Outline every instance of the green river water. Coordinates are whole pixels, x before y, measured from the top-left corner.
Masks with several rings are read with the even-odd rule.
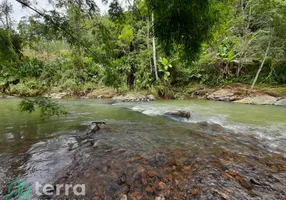
[[[149,193],[145,191],[146,184],[153,187],[151,182],[162,181],[170,185],[168,194],[164,194],[167,199],[228,199],[257,199],[277,199],[285,194],[286,183],[286,107],[246,105],[222,102],[204,101],[162,101],[139,103],[122,103],[112,104],[108,101],[100,100],[69,100],[59,101],[67,108],[69,115],[42,120],[37,112],[31,114],[19,112],[19,99],[0,99],[0,109],[1,113],[0,122],[0,196],[6,194],[9,183],[16,179],[23,179],[32,185],[36,182],[45,183],[54,183],[68,170],[76,163],[82,164],[81,175],[70,176],[70,181],[87,181],[88,200],[98,193],[98,200],[103,190],[106,199],[115,199],[115,194],[126,193],[130,199],[154,199],[162,190],[155,190]],[[84,144],[78,138],[85,135],[87,129],[92,121],[103,121],[108,125],[94,138],[97,148]],[[232,183],[216,176],[231,168],[235,170],[249,182],[255,195],[251,195],[248,188],[235,175]],[[155,170],[160,176],[155,180],[147,179],[146,183],[141,179],[137,182],[138,167],[143,167],[149,170]],[[172,111],[183,110],[191,111],[192,115],[191,119],[170,118],[164,114]],[[113,180],[118,179],[122,173],[127,176],[130,183],[124,183],[125,187],[129,188],[127,192],[118,186],[113,186]],[[271,192],[259,187],[256,183],[260,181],[274,184]],[[191,197],[183,194],[195,187],[200,191],[199,196],[190,193]],[[176,180],[189,186],[176,189],[172,188]],[[277,181],[273,183],[265,178],[267,174],[275,175]],[[255,176],[250,173],[248,166],[258,166]],[[187,164],[195,170],[187,174]],[[211,191],[219,197],[210,196],[209,190],[214,187]],[[111,170],[102,175],[105,168]],[[180,160],[185,164],[180,167]]]

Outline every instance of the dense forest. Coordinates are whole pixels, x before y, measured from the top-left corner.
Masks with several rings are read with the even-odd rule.
[[[247,84],[249,88],[255,84],[281,85],[286,83],[286,36],[284,32],[286,28],[286,3],[282,0],[211,0],[207,1],[186,0],[182,1],[144,0],[126,1],[123,6],[116,0],[105,4],[109,6],[108,13],[101,15],[98,6],[92,1],[70,1],[61,0],[51,1],[51,9],[43,10],[37,8],[37,4],[22,0],[15,0],[14,4],[22,4],[23,8],[31,11],[34,15],[25,17],[18,23],[13,22],[13,5],[6,0],[0,4],[0,87],[3,94],[15,95],[25,97],[38,96],[51,91],[67,91],[80,97],[98,87],[111,87],[119,91],[140,90],[149,91],[159,96],[173,98],[184,98],[185,89],[194,85],[217,86],[235,83]]]

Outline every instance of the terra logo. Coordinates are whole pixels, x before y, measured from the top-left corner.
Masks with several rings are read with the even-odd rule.
[[[29,198],[30,194],[30,187],[28,183],[22,180],[14,180],[8,187],[8,193],[5,197],[4,199],[7,200],[27,200]]]
[[[35,190],[33,189],[32,191],[36,192],[32,193],[40,197],[43,195],[51,196],[56,195],[56,196],[63,195],[67,196],[71,195],[76,196],[84,196],[85,194],[85,184],[78,184],[74,185],[70,184],[55,184],[57,185],[47,184],[42,185],[38,182],[35,182],[34,186],[35,186]],[[8,187],[8,194],[3,198],[6,200],[27,200],[31,195],[31,187],[30,186],[26,181],[22,180],[14,180]]]

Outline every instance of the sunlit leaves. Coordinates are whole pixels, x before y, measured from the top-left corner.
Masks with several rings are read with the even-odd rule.
[[[134,39],[134,34],[133,27],[130,25],[125,25],[122,31],[121,30],[121,34],[118,37],[119,43],[123,45],[129,45]]]

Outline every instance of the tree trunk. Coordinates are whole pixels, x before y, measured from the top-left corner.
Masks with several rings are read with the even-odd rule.
[[[147,20],[147,47],[149,53],[150,45],[150,20],[148,15]],[[151,54],[149,55],[150,67],[150,72],[153,73],[153,68],[152,63]]]
[[[5,17],[6,19],[6,30],[10,30],[10,25],[9,18],[8,14],[9,15],[7,12]]]
[[[250,43],[248,39],[250,34],[249,31],[251,18],[252,10],[250,3],[251,2],[246,3],[245,0],[241,0],[241,6],[242,18],[244,23],[246,22],[243,29],[243,35],[241,38],[243,46],[241,50],[242,54],[241,55],[240,62],[237,69],[236,73],[236,77],[239,77],[240,73],[244,66],[247,56]],[[248,14],[246,13],[247,9],[247,7],[250,7],[249,9],[249,13]]]
[[[258,70],[254,80],[250,89],[250,93],[252,91],[256,83],[260,73],[263,67],[269,52],[270,47],[271,43],[271,39],[270,38],[267,49],[265,53],[265,54],[262,64],[261,62],[261,66],[259,68],[259,70]]]
[[[156,51],[156,43],[155,36],[155,32],[154,23],[155,25],[154,20],[154,12],[152,12],[152,18],[153,34],[153,55],[154,67],[156,80],[157,80],[159,79],[157,70],[157,66]]]

